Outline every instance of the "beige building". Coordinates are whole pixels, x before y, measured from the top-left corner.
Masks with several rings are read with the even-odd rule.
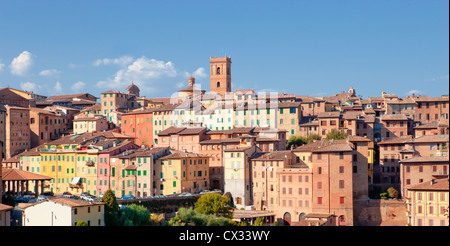
[[[244,142],[238,149],[230,149],[224,150],[223,158],[224,180],[224,193],[230,192],[233,204],[239,209],[253,204],[252,197],[252,181],[250,161],[251,158],[255,158],[261,151],[253,142],[246,143]]]
[[[82,134],[86,132],[95,132],[95,131],[99,132],[104,130],[108,130],[109,128],[108,122],[104,116],[98,115],[94,115],[96,116],[84,117],[78,117],[73,120],[73,128],[74,134]]]
[[[23,226],[75,226],[80,221],[85,221],[90,226],[105,226],[104,217],[105,207],[103,202],[90,202],[82,200],[67,198],[54,198],[31,204],[23,209],[22,220]]]
[[[197,193],[203,190],[209,189],[210,186],[209,181],[209,157],[185,151],[178,151],[174,150],[171,154],[160,158],[156,160],[155,165],[154,178],[155,176],[155,195],[166,195],[186,192],[191,193]]]
[[[415,226],[449,226],[448,212],[449,206],[449,180],[448,177],[444,179],[435,179],[407,187],[409,197],[406,199],[407,207],[408,225]]]

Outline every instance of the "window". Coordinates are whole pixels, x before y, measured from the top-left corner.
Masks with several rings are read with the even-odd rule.
[[[322,204],[322,197],[318,197],[317,199],[317,203],[320,204]]]

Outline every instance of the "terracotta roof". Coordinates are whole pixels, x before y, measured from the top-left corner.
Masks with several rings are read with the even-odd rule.
[[[195,127],[191,128],[186,128],[177,134],[180,135],[199,135],[201,132],[206,131],[207,131],[208,128],[204,127]]]
[[[73,94],[61,95],[57,95],[47,98],[48,101],[66,100],[72,100],[74,98],[78,98],[82,96],[86,97],[86,95],[89,95],[94,97],[96,98],[98,98],[88,93],[79,93],[77,94]]]
[[[449,135],[425,135],[409,140],[408,143],[428,143],[445,142],[449,142]]]
[[[378,142],[378,145],[389,144],[402,144],[408,141],[412,140],[412,136],[410,135],[406,135],[408,136],[397,137],[386,139],[380,142]]]
[[[419,125],[413,128],[416,129],[437,129],[438,125],[438,121],[434,121],[432,122],[426,123]]]
[[[243,94],[252,93],[250,94],[255,94],[255,91],[252,89],[237,89],[234,91],[235,95],[237,91],[238,92]]]
[[[447,178],[445,179],[437,179],[431,180],[427,182],[423,182],[419,184],[409,186],[405,187],[409,190],[440,190],[449,191],[449,179]]]
[[[347,140],[321,140],[304,145],[300,146],[293,150],[295,152],[332,152],[339,151],[337,152],[354,151],[351,145],[352,144],[347,142]]]
[[[401,114],[385,114],[381,116],[381,118],[383,121],[386,120],[407,120],[409,119],[405,116],[407,115]]]
[[[280,102],[279,104],[278,102],[278,107],[281,108],[289,108],[298,107],[296,108],[300,107],[301,103],[299,102]]]
[[[42,175],[24,171],[19,169],[11,168],[7,168],[3,167],[2,170],[2,181],[6,181],[27,180],[50,180],[53,178],[46,176]]]
[[[159,136],[168,136],[173,134],[177,134],[187,128],[181,127],[170,126],[170,127],[162,131],[157,134]]]
[[[189,158],[208,158],[208,156],[202,155],[195,153],[180,151],[172,151],[175,152],[171,154],[160,158],[162,160],[172,159]]]
[[[417,156],[411,158],[400,160],[400,162],[405,163],[418,163],[416,162],[422,163],[426,162],[430,163],[441,162],[449,162],[449,157],[447,156]]]
[[[432,102],[445,101],[443,102],[447,101],[447,102],[449,101],[449,97],[448,96],[436,97],[423,96],[421,97],[416,97],[412,99],[416,101],[417,102]]]
[[[365,137],[357,136],[348,136],[348,140],[351,142],[371,142],[371,140]]]
[[[0,98],[16,99],[27,100],[26,98],[14,92],[8,88],[4,88],[0,89]]]
[[[194,86],[189,86],[183,89],[179,90],[179,92],[191,92],[198,91],[205,92],[205,90],[199,88]]]
[[[43,202],[48,201],[48,202],[52,202],[64,205],[71,207],[82,207],[96,205],[103,205],[106,203],[102,202],[92,202],[79,199],[65,198],[49,198],[48,200],[44,200]]]
[[[0,211],[4,211],[13,210],[14,208],[14,207],[3,204],[0,203]]]
[[[329,145],[315,149],[311,152],[342,152],[353,151],[353,149],[350,145],[349,143],[348,143],[344,140],[333,140],[335,141],[330,141]]]
[[[405,99],[399,98],[399,100],[386,100],[386,104],[415,104],[415,101],[411,99],[407,98]]]
[[[275,151],[264,153],[258,157],[251,160],[285,160],[286,156],[292,153],[292,151],[288,150],[284,151]]]
[[[331,112],[321,112],[318,114],[318,118],[339,118],[341,114],[341,112],[339,111],[335,111]]]
[[[85,117],[78,117],[72,120],[75,121],[93,121],[102,120],[106,120],[106,117],[104,116],[89,116]]]

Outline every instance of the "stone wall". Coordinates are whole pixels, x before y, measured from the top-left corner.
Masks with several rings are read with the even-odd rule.
[[[406,205],[404,200],[388,200],[367,199],[363,200],[354,200],[354,226],[404,226],[407,224],[406,209]]]

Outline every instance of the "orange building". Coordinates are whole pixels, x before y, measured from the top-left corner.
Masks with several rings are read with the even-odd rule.
[[[153,110],[136,110],[131,112],[122,114],[121,133],[130,136],[135,137],[135,144],[142,146],[142,145],[149,146],[153,146]]]

